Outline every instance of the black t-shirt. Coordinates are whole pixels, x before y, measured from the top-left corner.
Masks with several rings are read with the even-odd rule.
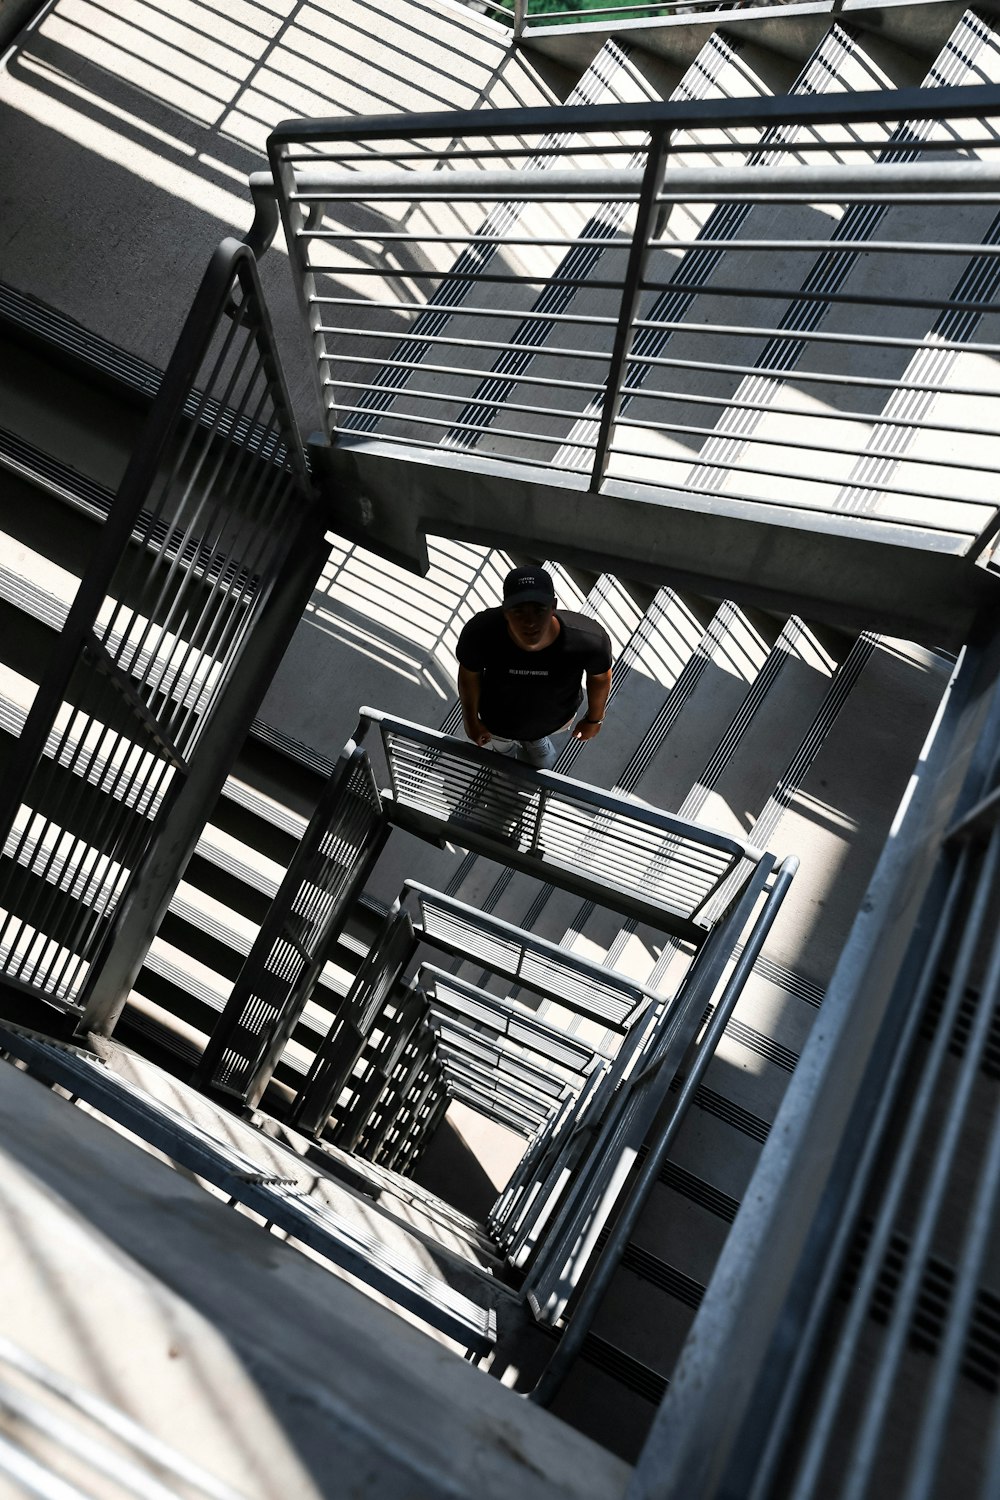
[[[605,630],[595,620],[574,612],[557,610],[561,630],[553,643],[538,651],[524,651],[509,635],[501,608],[482,611],[467,622],[459,637],[456,654],[462,667],[482,674],[479,711],[482,724],[500,736],[525,740],[541,738],[564,726],[582,703],[582,677],[606,673],[612,665],[611,643]]]

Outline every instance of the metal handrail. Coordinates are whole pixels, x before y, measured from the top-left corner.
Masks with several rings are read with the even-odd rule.
[[[291,1109],[290,1117],[297,1126],[307,1132],[319,1131],[332,1111],[343,1088],[361,1055],[378,1017],[409,961],[415,946],[414,932],[409,916],[397,901],[387,918],[379,937],[362,962],[326,1038],[314,1055],[306,1080]]]
[[[1000,526],[991,477],[997,465],[998,389],[978,387],[980,441],[971,449],[958,415],[933,409],[937,397],[970,382],[939,353],[942,342],[971,357],[989,352],[978,327],[994,306],[1000,274],[996,229],[983,222],[984,209],[1000,223],[1000,174],[992,160],[971,160],[1000,112],[994,88],[940,87],[749,100],[689,99],[655,103],[285,123],[270,138],[271,184],[256,183],[262,217],[252,236],[261,245],[273,230],[276,190],[331,431],[345,457],[377,444],[380,452],[470,454],[506,474],[526,465],[555,485],[584,482],[591,494],[628,483],[641,499],[664,489],[790,512],[812,525],[854,517],[863,534],[930,548],[950,538],[964,555],[978,555]],[[885,340],[911,341],[914,358],[868,388],[887,393],[867,414],[838,406],[839,379],[823,384],[824,319],[835,309],[843,327],[835,335],[861,358]],[[785,237],[746,233],[749,213],[778,203],[803,209]],[[949,204],[953,236],[943,237],[934,215],[893,233],[893,211],[905,205]],[[716,345],[707,358],[664,360],[666,344],[683,335],[696,312],[698,340]],[[965,160],[942,160],[943,122],[976,121],[964,134]],[[822,397],[806,414],[780,395],[794,370]],[[718,429],[688,420],[687,393],[721,407]],[[339,207],[367,203],[386,230],[353,229]],[[845,205],[840,221],[827,237],[815,233],[813,205]],[[744,315],[778,299],[787,309],[775,329]],[[706,318],[692,304],[705,294],[734,314]],[[886,133],[882,149],[849,127],[867,123]],[[745,357],[747,341],[773,340],[756,364]],[[850,419],[861,432],[845,445],[840,429]],[[459,204],[479,205],[479,224],[457,210]],[[947,270],[958,256],[978,279]],[[914,412],[901,403],[919,389],[925,396]],[[866,284],[848,277],[863,256]],[[906,279],[896,274],[901,254],[913,265]],[[941,461],[946,446],[961,454],[955,464]],[[921,444],[923,432],[941,435],[941,445]]]
[[[684,820],[634,798],[616,795],[552,772],[534,771],[450,736],[364,707],[357,733],[359,740],[373,724],[380,730],[391,787],[384,799],[390,821],[427,837],[444,837],[494,854],[513,867],[544,874],[551,883],[598,900],[602,904],[650,922],[699,946],[713,923],[706,910],[736,869],[745,863],[752,867],[763,856],[752,844]]]
[[[523,1291],[538,1321],[554,1324],[564,1315],[581,1279],[591,1265],[598,1237],[625,1192],[635,1156],[643,1147],[689,1050],[694,1043],[736,943],[752,915],[773,871],[773,859],[768,856],[757,865],[752,879],[695,960],[668,1008],[641,1068],[625,1079],[610,1104],[576,1177],[533,1264]],[[733,1004],[750,969],[740,966]]]
[[[591,1074],[548,1146],[501,1209],[499,1203],[494,1211],[498,1244],[502,1246],[512,1265],[522,1269],[530,1265],[543,1248],[550,1224],[562,1208],[575,1176],[587,1168],[588,1156],[616,1103],[625,1098],[629,1079],[640,1072],[655,1048],[665,1025],[666,1004],[646,1013],[633,1028],[614,1061]]]
[[[349,741],[338,761],[285,874],[196,1069],[193,1081],[200,1087],[219,1091],[251,1108],[259,1103],[277,1062],[320,977],[326,953],[345,922],[353,902],[380,853],[387,831],[378,794],[366,753]]]
[[[452,1014],[488,1034],[510,1042],[540,1057],[567,1079],[584,1074],[591,1067],[595,1049],[541,1020],[535,1013],[516,999],[494,995],[430,964],[422,964],[417,977],[425,991],[432,1016]]]
[[[0,803],[0,943],[5,957],[0,982],[83,1011],[87,1030],[113,1025],[190,850],[215,798],[223,758],[248,727],[242,707],[259,640],[272,639],[283,608],[277,602],[301,564],[289,561],[296,545],[309,566],[322,533],[253,258],[246,246],[230,238],[213,255],[148,416],[7,768]],[[173,857],[157,862],[157,844],[170,839]],[[141,902],[126,899],[141,886]]]
[[[766,899],[715,1008],[665,1122],[631,1182],[599,1258],[573,1311],[557,1350],[531,1393],[531,1399],[541,1405],[548,1405],[556,1395],[585,1338],[631,1236],[650,1191],[661,1170],[702,1079],[716,1051],[798,867],[798,859],[789,857],[779,866]]]
[[[578,1015],[599,1021],[601,1025],[619,1033],[627,1028],[634,1014],[648,1002],[649,994],[641,984],[576,953],[414,881],[404,882],[403,893],[415,899],[420,917],[416,929],[422,940],[453,953],[461,953],[522,987],[558,1001]]]

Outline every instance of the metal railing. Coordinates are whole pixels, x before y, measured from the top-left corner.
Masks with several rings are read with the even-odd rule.
[[[363,1056],[362,1076],[351,1078],[352,1095],[348,1104],[338,1111],[338,1125],[333,1137],[336,1144],[346,1151],[358,1150],[363,1137],[376,1134],[373,1129],[386,1111],[389,1095],[394,1091],[395,1073],[414,1036],[424,1022],[425,1008],[421,994],[411,986],[403,985],[395,998],[395,1005],[384,1005],[379,1018],[380,1035],[375,1046],[369,1046]]]
[[[523,1292],[539,1321],[558,1323],[594,1255],[598,1238],[624,1191],[635,1162],[699,1032],[736,943],[766,887],[774,862],[768,858],[757,867],[755,878],[697,956],[672,999],[648,1026],[628,1069],[617,1079],[610,1073],[580,1162],[571,1175],[564,1173],[565,1185],[557,1203],[551,1205],[551,1221],[540,1238],[536,1224],[529,1275]],[[735,986],[733,1002],[742,989],[742,983]]]
[[[599,1175],[603,1178],[596,1216],[599,1222],[606,1221],[608,1190],[617,1202],[613,1225],[588,1274],[581,1295],[574,1300],[571,1322],[553,1358],[531,1395],[538,1404],[550,1404],[579,1351],[638,1221],[650,1191],[661,1170],[737,1004],[798,867],[798,860],[789,856],[779,866],[741,952],[728,977],[682,1077],[675,1076],[678,1091],[667,1107],[663,1085],[670,1066],[669,1025],[664,1027],[649,1067],[625,1086],[635,1097],[638,1118],[645,1113],[637,1098],[647,1083],[660,1100],[644,1156],[635,1173],[626,1173],[623,1191],[615,1192],[616,1181],[622,1181],[621,1163],[599,1160]],[[526,1292],[532,1305],[541,1309],[540,1295],[548,1288],[548,1311],[565,1311],[584,1274],[576,1244],[566,1262],[550,1256],[548,1268],[540,1277],[536,1269]],[[749,916],[754,903],[746,897],[732,915],[734,927]],[[577,1221],[577,1232],[582,1234],[584,1244],[593,1242],[593,1226]]]
[[[302,1130],[313,1132],[320,1130],[332,1112],[360,1057],[385,1004],[391,1000],[394,990],[415,950],[416,940],[410,916],[397,902],[359,969],[325,1039],[316,1052],[303,1085],[291,1109],[291,1119]]]
[[[281,1053],[310,998],[328,950],[347,917],[352,903],[379,855],[387,833],[379,793],[365,752],[349,742],[328,782],[239,975],[194,1076],[198,1086],[222,1092],[253,1108],[259,1102]]]
[[[590,1070],[594,1054],[594,1048],[544,1021],[525,1005],[512,997],[500,997],[429,964],[422,964],[417,977],[427,996],[432,1025],[446,1026],[449,1016],[485,1034],[544,1060],[550,1075],[571,1083]]]
[[[774,1495],[852,1497],[885,1493],[916,1500],[957,1492],[987,1500],[1000,1482],[1000,1424],[995,1333],[996,1218],[1000,1207],[1000,1111],[997,1092],[996,1023],[1000,976],[997,912],[1000,907],[1000,641],[992,619],[964,652],[824,1000],[824,1020],[803,1052],[630,1483],[630,1500],[727,1492],[761,1500]]]
[[[522,1135],[532,1139],[565,1100],[576,1095],[594,1060],[591,1049],[538,1020],[515,1000],[501,999],[430,966],[422,965],[417,977],[427,1001],[429,1026],[437,1038],[437,1052],[454,1096],[462,1098],[488,1117],[497,1118],[498,1109]]]
[[[549,882],[651,923],[698,945],[713,924],[707,908],[737,870],[743,880],[762,855],[746,842],[678,818],[638,800],[609,793],[551,772],[535,771],[449,736],[367,708],[362,709],[358,738],[374,723],[379,729],[390,781],[385,800],[389,820],[423,836],[442,837],[488,853],[513,867],[544,876]]]
[[[595,1020],[610,1031],[623,1033],[635,1013],[652,998],[642,985],[620,973],[446,895],[407,880],[402,891],[415,907],[414,926],[420,940],[474,962],[542,997],[557,1001],[575,1016]]]
[[[643,1016],[631,1030],[616,1058],[609,1064],[594,1069],[575,1100],[567,1100],[538,1140],[546,1142],[512,1190],[510,1184],[490,1213],[490,1226],[512,1265],[522,1270],[529,1267],[544,1243],[551,1224],[580,1172],[584,1170],[608,1110],[631,1076],[643,1072],[664,1024],[667,1007],[665,1002]]]
[[[272,134],[268,149],[290,255],[308,323],[330,434],[341,454],[395,453],[601,493],[719,497],[748,520],[792,514],[811,525],[979,556],[1000,525],[992,477],[1000,460],[999,387],[991,323],[1000,278],[1000,177],[994,153],[1000,107],[991,87],[939,87],[890,93],[467,113],[289,123]],[[272,232],[264,216],[254,233],[259,244]]]
[[[171,875],[180,878],[182,833],[206,818],[235,734],[245,733],[249,723],[233,717],[231,688],[239,670],[246,676],[258,627],[264,632],[293,549],[301,546],[313,499],[252,257],[245,246],[229,239],[212,259],[98,543],[97,551],[79,587],[5,774],[0,805],[0,982],[74,1012],[84,1009],[112,945],[123,948],[130,894],[142,878],[144,903],[151,908],[160,896],[147,871],[158,843],[168,837],[178,848]],[[87,1017],[96,1030],[103,1016]]]

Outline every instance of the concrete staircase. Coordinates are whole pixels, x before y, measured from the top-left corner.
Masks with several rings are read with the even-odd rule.
[[[82,161],[91,187],[74,222],[75,256],[52,260],[8,244],[0,272],[16,289],[0,302],[0,528],[0,765],[5,765],[103,520],[215,229],[250,223],[242,177],[258,165],[265,132],[282,116],[453,107],[522,107],[572,97],[581,103],[898,87],[945,77],[937,53],[978,78],[995,75],[996,40],[988,19],[965,16],[948,42],[929,26],[918,49],[837,21],[822,35],[813,14],[794,46],[781,23],[669,26],[675,50],[663,57],[608,41],[577,69],[510,49],[504,32],[466,9],[395,6],[391,18],[360,4],[277,25],[234,16],[206,52],[179,76],[176,60],[197,38],[185,21],[137,61],[138,7],[101,16],[102,35],[82,32],[61,0],[16,50],[0,88],[11,153],[24,167],[8,198],[25,243],[38,210],[65,202]],[[551,1410],[600,1446],[632,1463],[638,1455],[811,1028],[951,671],[952,657],[923,644],[842,629],[616,573],[587,574],[540,552],[557,576],[560,603],[600,618],[616,646],[615,687],[606,725],[594,743],[564,747],[557,769],[802,860],[790,895],[651,1195],[587,1340]],[[510,555],[456,538],[429,538],[430,569],[422,578],[333,534],[327,570],[191,859],[105,1055],[108,1068],[222,1138],[238,1125],[185,1087],[343,742],[364,702],[455,732],[453,643],[468,613],[495,602]],[[405,879],[413,877],[669,994],[677,948],[664,934],[452,844],[440,849],[394,833],[282,1058],[254,1123],[263,1171],[316,1172],[306,1196],[355,1219],[500,1320],[489,1373],[525,1392],[535,1383],[555,1336],[532,1325],[517,1297],[517,1280],[482,1230],[481,1193],[442,1179],[470,1116],[456,1106],[409,1177],[297,1133],[286,1115],[342,997]],[[675,416],[699,432],[699,451],[657,458],[658,483],[699,471],[701,487],[724,491],[760,444],[789,442],[788,388],[755,375],[734,392],[706,373],[677,391]],[[493,424],[525,370],[494,362],[452,397],[449,444],[503,455],[512,443]],[[554,408],[528,436],[533,455],[571,441],[589,415],[544,384],[546,289],[518,314],[516,342],[533,343],[534,398]],[[263,264],[303,424],[313,421],[313,398],[279,257]],[[691,370],[702,357],[697,324],[712,316],[709,290],[692,296],[669,352]],[[110,201],[121,204],[124,173],[131,216],[126,253],[95,280]],[[544,1000],[537,1014],[597,1047],[609,1040],[602,1028]],[[127,295],[126,263],[150,266],[160,292],[153,317]],[[518,1143],[484,1124],[481,1150],[507,1167]],[[457,976],[526,999],[473,963],[454,964]],[[892,411],[868,443],[873,463],[892,449]],[[448,337],[472,337],[475,318],[455,313]],[[65,143],[40,169],[54,118]],[[598,309],[599,291],[582,292],[576,310]],[[62,65],[77,58],[85,85]],[[844,469],[845,496],[859,470]]]

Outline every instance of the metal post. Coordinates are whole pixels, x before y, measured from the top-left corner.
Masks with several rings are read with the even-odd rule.
[[[619,315],[590,480],[590,491],[598,492],[608,464],[611,435],[619,414],[629,352],[634,338],[636,317],[641,290],[641,278],[648,258],[651,229],[657,210],[657,200],[666,165],[668,132],[662,127],[653,132],[643,178],[628,262],[623,282]]]

